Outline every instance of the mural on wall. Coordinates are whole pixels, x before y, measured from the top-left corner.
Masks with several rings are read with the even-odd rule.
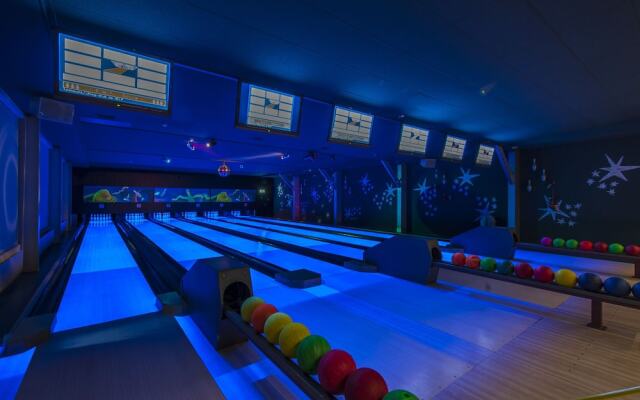
[[[290,183],[284,182],[281,177],[274,178],[274,217],[278,218],[291,219],[292,215],[291,215],[293,199],[293,195],[291,190]]]
[[[570,144],[541,149],[524,150],[521,159],[521,220],[523,241],[537,242],[543,236],[570,238],[578,240],[597,240],[626,243],[636,243],[640,241],[640,234],[635,227],[637,223],[635,197],[640,176],[640,139],[621,138],[617,140],[603,140],[577,144]]]
[[[376,230],[396,231],[397,189],[384,169],[380,166],[361,168],[343,171],[343,225]]]
[[[334,196],[333,183],[330,181],[334,178],[327,173],[324,175],[317,170],[310,170],[301,175],[301,216],[304,221],[313,223],[326,224],[333,224],[333,206]]]
[[[409,216],[411,233],[440,237],[450,237],[479,225],[492,225],[505,226],[507,217],[507,183],[502,170],[496,163],[490,167],[480,167],[439,160],[435,168],[423,168],[418,163],[408,165],[408,175],[410,191]]]

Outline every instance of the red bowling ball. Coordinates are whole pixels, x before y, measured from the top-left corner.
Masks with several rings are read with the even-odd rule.
[[[554,273],[552,269],[550,267],[546,266],[540,266],[534,270],[534,279],[540,282],[547,283],[552,282],[554,279]]]
[[[347,379],[356,369],[356,364],[350,354],[342,350],[331,350],[324,355],[320,360],[317,370],[320,383],[323,388],[328,392],[332,394],[338,394],[343,393]]]
[[[517,264],[515,268],[515,273],[519,278],[528,279],[526,278],[531,278],[533,274],[533,269],[530,264],[523,262],[518,264]]]
[[[471,255],[467,257],[466,262],[466,266],[472,269],[478,269],[480,265],[481,261],[480,257],[479,257],[475,255]]]
[[[607,252],[608,250],[608,244],[603,242],[596,242],[594,245],[594,250],[598,252]]]
[[[640,256],[640,246],[636,245],[629,245],[625,247],[625,250],[626,254],[633,256]]]
[[[375,370],[368,368],[359,368],[348,377],[345,387],[345,400],[381,400],[388,392],[388,387],[383,377]]]
[[[549,247],[552,246],[553,240],[552,238],[548,237],[543,237],[540,242],[543,246]]]
[[[579,247],[580,249],[585,251],[589,251],[593,250],[593,243],[590,241],[584,240],[579,243]]]
[[[457,266],[464,266],[466,262],[466,257],[464,253],[455,253],[452,257],[452,263]]]

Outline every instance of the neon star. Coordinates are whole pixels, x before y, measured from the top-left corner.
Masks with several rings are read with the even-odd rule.
[[[558,215],[565,218],[569,219],[569,216],[565,212],[561,210],[562,200],[556,205],[552,205],[550,197],[544,196],[546,206],[542,208],[539,208],[539,210],[544,212],[542,216],[539,219],[539,221],[544,219],[549,215],[555,222]]]
[[[600,179],[600,183],[601,182],[613,177],[617,177],[627,182],[627,179],[623,172],[640,168],[640,166],[623,166],[622,163],[625,156],[621,156],[618,161],[614,163],[609,156],[605,154],[605,158],[606,156],[609,166],[600,168],[601,170],[608,171],[606,175]]]
[[[417,191],[418,191],[420,196],[422,196],[428,191],[429,187],[429,185],[427,185],[427,180],[428,179],[424,178],[423,182],[418,184],[418,186],[412,190]]]
[[[465,171],[462,167],[460,169],[462,173],[462,175],[457,178],[460,182],[459,185],[462,186],[466,184],[473,185],[473,184],[472,180],[477,177],[481,175],[477,174],[471,174],[471,169]]]

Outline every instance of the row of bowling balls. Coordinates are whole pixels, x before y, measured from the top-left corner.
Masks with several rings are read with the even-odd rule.
[[[509,260],[505,260],[499,263],[492,257],[481,258],[475,255],[466,255],[463,253],[455,253],[452,257],[452,264],[459,266],[465,266],[474,269],[479,269],[489,272],[495,272],[505,275],[515,275],[520,278],[525,279],[533,279],[545,283],[554,283],[560,286],[571,288],[577,287],[592,292],[603,292],[618,297],[627,297],[631,292],[635,297],[640,299],[640,281],[632,287],[626,279],[619,277],[610,277],[603,281],[599,275],[589,272],[583,273],[578,277],[575,272],[569,269],[560,269],[556,271],[547,266],[541,265],[534,269],[531,265],[525,262],[521,262],[516,264]]]
[[[561,238],[552,239],[551,237],[544,237],[539,241],[543,246],[561,248],[565,247],[569,249],[578,249],[586,251],[608,252],[614,254],[620,254],[625,253],[632,256],[640,256],[640,246],[631,244],[626,246],[626,247],[621,244],[617,243],[608,244],[600,241],[594,243],[590,241],[584,240],[579,242],[574,239],[565,240]]]
[[[310,375],[317,375],[321,386],[328,392],[335,395],[344,394],[346,400],[418,400],[417,396],[405,390],[388,391],[387,385],[383,377],[376,371],[370,368],[357,368],[353,357],[344,350],[332,349],[329,343],[324,337],[317,335],[312,335],[305,325],[293,321],[289,315],[278,311],[274,305],[266,303],[263,299],[254,296],[246,299],[241,306],[241,316],[244,321],[250,324],[257,333],[263,334],[270,343],[279,346],[281,352],[290,359],[296,359],[301,370]]]

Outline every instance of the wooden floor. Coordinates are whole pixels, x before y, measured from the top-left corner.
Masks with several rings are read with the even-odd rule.
[[[505,284],[501,285],[473,277],[474,283],[469,282],[469,277],[453,272],[446,272],[443,277],[446,281],[471,287],[478,286],[497,294],[513,296],[516,289],[520,298],[531,303],[515,304],[508,299],[497,296],[493,301],[539,314],[539,320],[499,348],[449,385],[435,394],[434,399],[571,399],[640,384],[640,311],[617,306],[605,305],[604,314],[607,331],[600,331],[586,327],[585,323],[589,318],[589,300],[549,293],[544,291]],[[492,302],[492,295],[471,289],[468,294]],[[533,309],[536,303],[545,305],[542,309]],[[623,399],[636,399],[640,396],[628,396]]]

